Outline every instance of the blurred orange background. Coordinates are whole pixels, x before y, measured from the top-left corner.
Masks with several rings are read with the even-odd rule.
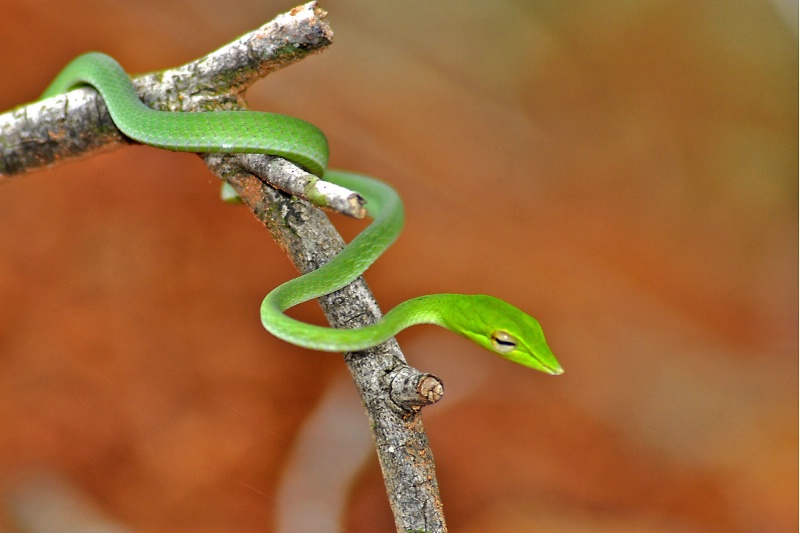
[[[384,310],[415,295],[433,292],[489,293],[506,299],[537,316],[567,373],[555,379],[511,365],[439,330],[419,327],[399,337],[412,366],[441,376],[447,387],[444,401],[424,411],[449,527],[458,532],[601,531],[797,531],[798,489],[798,68],[797,5],[787,1],[697,2],[657,0],[645,2],[365,2],[334,0],[323,4],[335,34],[333,47],[261,82],[248,91],[251,107],[295,115],[319,125],[331,140],[333,166],[363,171],[395,184],[406,202],[408,224],[401,239],[366,276]],[[285,531],[281,493],[288,479],[300,479],[326,493],[323,472],[290,468],[305,426],[346,373],[341,357],[296,349],[271,338],[258,323],[258,306],[264,294],[296,272],[249,212],[218,201],[218,184],[197,157],[136,146],[8,180],[0,191],[0,495],[16,494],[34,472],[56,473],[115,519],[143,532]],[[199,57],[296,5],[266,0],[146,2],[0,0],[2,110],[35,99],[64,63],[84,50],[105,50],[133,73],[164,69]],[[343,528],[350,533],[394,530],[373,451],[347,475],[356,482],[344,492]],[[354,394],[340,408],[358,416],[355,431],[366,431],[367,421]],[[7,524],[15,511],[8,498],[0,501]],[[343,232],[351,237],[361,226],[343,220]]]

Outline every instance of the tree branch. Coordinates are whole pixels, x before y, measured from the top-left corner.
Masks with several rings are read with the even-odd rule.
[[[345,354],[345,359],[367,411],[398,531],[446,531],[432,455],[421,421],[420,408],[440,399],[443,389],[439,379],[408,367],[397,343],[393,340],[364,352]],[[141,98],[152,108],[174,111],[201,111],[247,108],[243,93],[249,85],[267,74],[324,49],[331,43],[332,33],[322,9],[312,2],[298,7],[204,57],[177,68],[136,77],[134,81]],[[325,183],[284,159],[264,155],[211,153],[201,155],[211,171],[231,185],[257,217],[264,223],[302,274],[314,270],[335,256],[345,244],[321,211],[299,197],[352,216],[363,216],[363,203],[357,194]],[[101,99],[91,89],[80,89],[22,107],[0,116],[0,179],[72,158],[92,154],[104,148],[131,143],[114,126]],[[360,327],[378,320],[382,313],[361,277],[346,288],[319,299],[329,323],[335,327]],[[283,193],[265,183],[279,187]]]

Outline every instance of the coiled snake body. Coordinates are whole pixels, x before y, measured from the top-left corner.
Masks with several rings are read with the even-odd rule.
[[[328,146],[324,134],[314,126],[302,120],[278,114],[252,111],[229,111],[202,113],[163,112],[148,108],[139,99],[128,75],[114,59],[104,54],[94,52],[77,57],[55,79],[41,97],[49,97],[82,85],[93,86],[104,99],[114,123],[123,134],[141,143],[176,151],[265,153],[286,158],[325,180],[359,192],[367,200],[367,212],[375,220],[334,258],[323,267],[282,284],[266,295],[261,307],[261,321],[267,330],[285,341],[311,349],[336,352],[359,351],[381,344],[403,329],[419,324],[434,324],[444,327],[509,360],[549,374],[559,374],[563,371],[547,344],[539,323],[532,317],[500,299],[483,295],[439,294],[417,297],[401,303],[372,325],[354,329],[338,329],[307,324],[287,316],[284,311],[295,305],[340,289],[361,275],[394,241],[403,228],[403,204],[393,189],[380,181],[350,172],[327,170]]]

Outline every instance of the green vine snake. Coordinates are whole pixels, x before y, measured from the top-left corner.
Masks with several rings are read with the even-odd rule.
[[[502,300],[486,295],[437,294],[418,297],[402,302],[373,325],[352,329],[338,329],[303,323],[284,314],[290,307],[335,291],[355,280],[392,244],[402,229],[404,214],[401,200],[391,187],[372,178],[348,172],[327,170],[328,146],[324,134],[310,123],[292,117],[256,111],[229,111],[200,113],[156,111],[140,102],[128,75],[114,59],[104,54],[94,52],[79,56],[64,68],[43,94],[43,99],[86,84],[97,90],[105,101],[113,122],[124,135],[140,143],[176,151],[263,153],[288,159],[316,176],[356,191],[365,198],[368,215],[375,220],[334,258],[322,267],[278,286],[264,298],[261,308],[262,323],[269,332],[290,343],[311,349],[335,352],[359,351],[381,344],[405,328],[419,324],[433,324],[446,328],[511,361],[553,375],[564,372],[547,344],[539,323],[532,317]]]

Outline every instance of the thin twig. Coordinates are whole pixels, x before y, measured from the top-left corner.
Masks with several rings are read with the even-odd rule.
[[[394,339],[382,345],[363,352],[346,354],[345,359],[367,411],[398,531],[446,532],[432,455],[419,413],[422,406],[438,401],[442,393],[441,381],[409,367]],[[258,78],[321,50],[330,44],[332,35],[323,11],[314,1],[298,7],[203,58],[175,69],[137,77],[134,82],[143,100],[153,108],[175,111],[246,109],[243,91]],[[215,174],[232,185],[248,207],[266,225],[300,271],[306,273],[323,265],[343,248],[343,241],[323,213],[301,198],[304,194],[316,203],[355,216],[363,213],[359,198],[350,191],[331,189],[286,160],[262,155],[203,154],[206,164]],[[91,154],[110,146],[131,143],[115,129],[101,99],[90,89],[80,89],[0,115],[0,179],[71,158]],[[319,300],[327,318],[333,327],[359,327],[373,322],[382,315],[362,278],[354,283]],[[264,182],[275,184],[291,194],[282,193]]]

